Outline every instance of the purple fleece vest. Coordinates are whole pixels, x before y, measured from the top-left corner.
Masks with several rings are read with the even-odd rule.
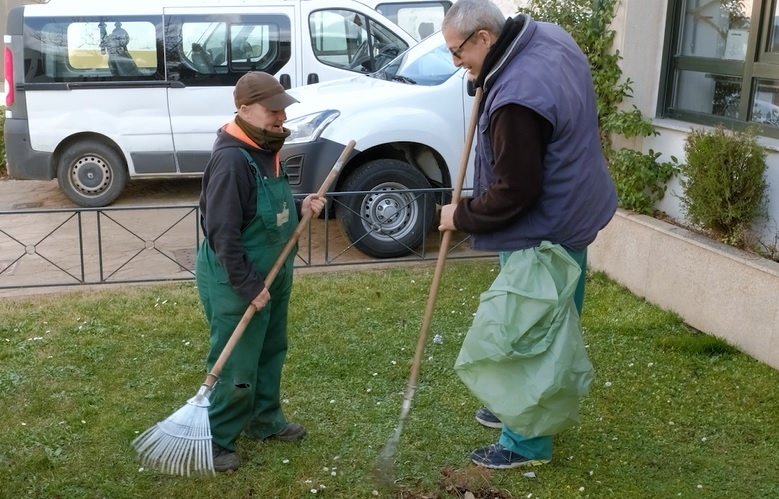
[[[535,246],[546,240],[576,251],[582,250],[595,239],[598,232],[610,221],[617,208],[616,193],[602,152],[598,126],[596,100],[588,61],[574,40],[560,27],[526,17],[523,29],[486,79],[482,107],[479,118],[475,163],[474,196],[495,180],[491,166],[494,162],[489,131],[490,118],[494,111],[505,104],[518,104],[533,110],[553,124],[553,132],[543,160],[544,176],[541,196],[530,209],[509,226],[499,231],[471,236],[474,249],[497,251],[512,251]]]

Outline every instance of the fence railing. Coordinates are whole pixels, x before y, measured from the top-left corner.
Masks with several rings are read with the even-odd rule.
[[[193,280],[197,249],[203,238],[200,226],[200,209],[195,205],[148,206],[0,211],[0,289]],[[330,216],[331,209],[342,210],[344,196],[364,193],[328,193],[333,203],[326,208],[324,216],[314,220],[301,237],[295,263],[296,268],[373,265],[433,260],[439,256],[441,237],[434,225],[418,247],[410,248],[407,257],[377,259],[362,253],[341,234],[337,220]],[[455,233],[448,249],[447,259],[480,258],[488,254],[469,250],[467,234]],[[440,196],[442,189],[406,191],[419,195],[423,194]]]

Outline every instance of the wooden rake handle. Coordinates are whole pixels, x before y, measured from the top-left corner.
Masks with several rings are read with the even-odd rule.
[[[250,303],[211,370],[206,377],[204,384],[212,389],[235,346],[240,339],[257,309]],[[264,279],[266,288],[270,288],[272,283],[313,216],[311,211],[307,211],[303,216],[270,270]],[[344,149],[318,191],[317,195],[324,196],[339,174],[342,168],[356,145],[355,141],[351,139]]]
[[[452,230],[447,230],[443,234],[433,278],[413,360],[406,394],[404,398],[408,406],[413,398],[420,369],[421,361],[437,297],[439,285],[443,271],[452,234]],[[478,122],[479,106],[482,95],[482,88],[478,87],[476,91],[467,133],[457,177],[452,196],[452,203],[457,203],[460,199],[468,162],[473,142],[476,126]]]

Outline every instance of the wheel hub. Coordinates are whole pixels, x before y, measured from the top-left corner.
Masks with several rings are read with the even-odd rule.
[[[383,223],[392,219],[396,216],[401,209],[396,199],[388,199],[384,198],[376,206],[376,217],[379,222]]]
[[[93,156],[87,156],[81,158],[74,163],[71,174],[72,184],[78,190],[87,194],[96,194],[101,192],[107,188],[110,182],[110,170],[107,164],[100,158]]]
[[[402,237],[413,228],[419,216],[414,194],[402,191],[407,187],[393,182],[388,182],[375,187],[371,193],[365,196],[362,205],[362,216],[364,227],[374,233],[374,237],[381,234],[380,239],[389,241]]]

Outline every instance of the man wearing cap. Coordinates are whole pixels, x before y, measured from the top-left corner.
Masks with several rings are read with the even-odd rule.
[[[210,330],[210,348],[205,366],[210,371],[247,307],[252,304],[257,310],[225,365],[210,400],[209,417],[213,440],[214,467],[218,471],[235,471],[240,465],[235,443],[241,433],[254,440],[298,441],[305,436],[306,430],[301,425],[287,421],[280,406],[280,385],[282,368],[287,349],[287,311],[292,282],[295,251],[291,252],[269,289],[263,281],[297,225],[300,214],[310,212],[316,217],[322,209],[326,199],[313,193],[300,202],[294,199],[278,153],[290,132],[282,126],[286,118],[285,108],[296,102],[271,74],[250,71],[239,79],[234,90],[236,117],[219,130],[203,177],[200,201],[201,225],[205,237],[199,248],[196,267],[196,282]]]

